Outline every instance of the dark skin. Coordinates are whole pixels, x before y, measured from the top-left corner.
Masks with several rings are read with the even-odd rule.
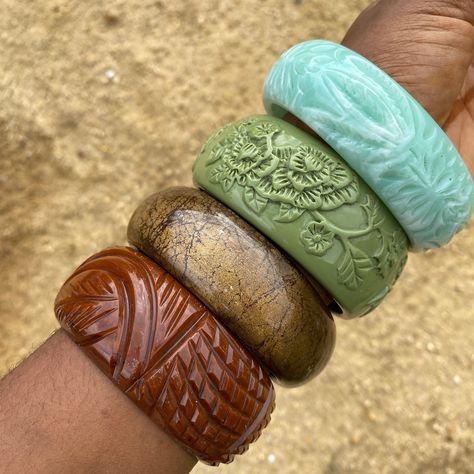
[[[376,64],[398,82],[416,98],[446,132],[460,153],[470,172],[474,177],[474,2],[470,0],[382,0],[367,9],[356,19],[341,43],[360,53]]]
[[[0,471],[11,474],[30,473],[63,473],[88,472],[99,473],[185,473],[190,471],[196,461],[167,436],[142,413],[100,372],[61,331],[45,342],[43,346],[0,382]],[[474,0],[381,0],[361,14],[346,34],[343,44],[365,56],[387,72],[413,95],[446,131],[460,152],[470,171],[474,174]]]
[[[189,472],[196,462],[195,458],[187,453],[153,423],[114,385],[74,343],[63,330],[59,330],[16,369],[4,378],[0,384],[0,472],[11,474],[52,474],[159,473],[180,474]]]

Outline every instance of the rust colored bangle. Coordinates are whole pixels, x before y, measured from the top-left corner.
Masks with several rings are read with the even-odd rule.
[[[55,300],[55,313],[62,327],[70,336],[115,384],[165,431],[176,439],[190,452],[203,461],[212,464],[232,461],[234,455],[243,453],[269,422],[274,403],[274,390],[269,377],[249,352],[221,325],[204,305],[170,275],[149,258],[139,252],[129,248],[112,248],[95,254],[80,266],[64,284]]]

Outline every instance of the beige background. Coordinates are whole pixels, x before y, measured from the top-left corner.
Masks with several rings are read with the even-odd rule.
[[[339,41],[347,27],[369,0],[301,0],[183,1],[1,0],[0,25],[0,373],[6,373],[57,327],[51,308],[57,289],[71,270],[92,253],[110,244],[124,243],[127,220],[140,200],[157,189],[178,184],[191,185],[191,165],[201,143],[221,124],[262,110],[260,92],[265,73],[279,53],[298,41],[318,36]],[[331,364],[318,379],[299,389],[278,389],[277,406],[271,425],[249,452],[229,466],[217,470],[200,466],[194,472],[263,473],[474,473],[474,342],[472,298],[474,294],[474,233],[472,226],[444,250],[423,255],[412,255],[402,279],[381,309],[364,319],[350,322],[338,321],[338,345]]]

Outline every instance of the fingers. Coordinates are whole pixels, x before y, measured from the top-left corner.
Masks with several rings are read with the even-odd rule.
[[[413,7],[416,12],[440,16],[447,17],[459,20],[464,20],[474,26],[474,2],[471,0],[420,0],[412,2]]]

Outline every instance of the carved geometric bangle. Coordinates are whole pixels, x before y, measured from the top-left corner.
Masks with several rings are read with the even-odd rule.
[[[194,296],[149,258],[131,248],[113,248],[94,255],[79,267],[62,287],[56,299],[55,310],[58,320],[71,337],[115,384],[164,430],[178,441],[190,452],[205,462],[212,464],[232,461],[234,455],[243,453],[269,422],[274,403],[274,391],[271,381],[255,359],[214,317]]]
[[[328,310],[303,274],[296,269],[286,256],[262,235],[230,210],[207,194],[197,189],[179,187],[165,190],[150,197],[137,208],[129,223],[128,236],[130,243],[152,258],[201,300],[267,368],[278,381],[290,385],[299,384],[318,374],[329,361],[335,342],[335,324]]]
[[[280,119],[268,116],[254,116],[226,126],[209,139],[201,151],[194,165],[193,171],[196,184],[244,218],[288,253],[330,293],[349,318],[364,315],[379,304],[400,274],[406,261],[408,241],[401,227],[379,199],[333,150],[308,134]]]
[[[296,45],[282,55],[269,72],[264,85],[264,101],[267,112],[280,117],[290,112],[301,120],[333,147],[385,203],[404,229],[414,250],[434,248],[445,244],[468,223],[474,203],[474,187],[472,179],[460,156],[444,132],[413,97],[378,67],[358,54],[344,47],[327,41],[315,40]]]

